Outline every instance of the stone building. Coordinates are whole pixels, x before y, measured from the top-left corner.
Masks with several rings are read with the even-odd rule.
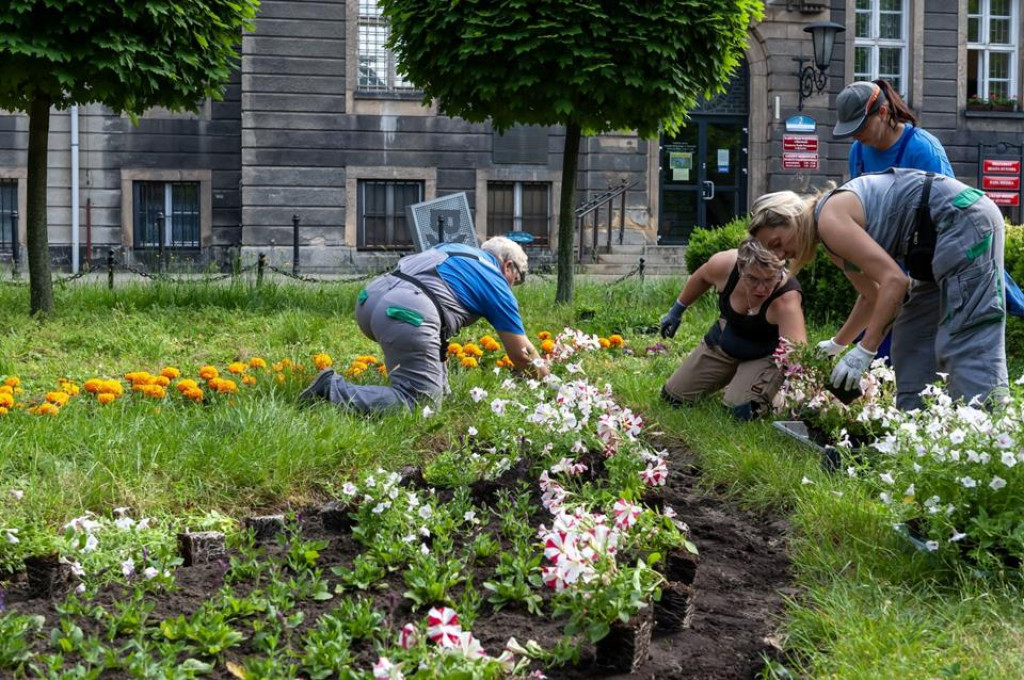
[[[480,238],[515,230],[533,233],[535,254],[549,253],[555,239],[563,135],[559,128],[520,128],[499,136],[489,127],[438,115],[398,74],[384,42],[388,31],[373,0],[264,0],[255,30],[244,38],[239,68],[222,101],[206,102],[197,115],[150,110],[137,125],[94,104],[51,115],[48,234],[56,263],[71,263],[72,242],[78,242],[81,259],[118,247],[129,260],[146,262],[162,249],[184,259],[221,262],[238,247],[247,259],[260,250],[281,264],[292,260],[293,218],[298,218],[301,270],[346,272],[383,269],[411,245],[403,208],[408,203],[465,191]],[[832,0],[828,2],[769,1],[763,22],[751,27],[745,62],[726,92],[703,104],[678,135],[649,140],[625,132],[585,139],[581,145],[578,202],[627,181],[624,242],[599,258],[614,263],[616,253],[675,263],[693,227],[721,224],[744,212],[754,196],[787,187],[802,191],[846,175],[849,144],[831,139],[834,97],[848,80],[890,78],[926,127],[943,142],[959,178],[993,191],[1012,219],[1019,222],[1020,168],[1024,112],[1013,104],[1021,92],[1021,0]],[[23,115],[0,114],[0,257],[9,258],[14,234],[23,245],[28,119]],[[840,24],[824,90],[799,97],[799,58],[812,59],[812,40],[805,28],[825,20]],[[617,226],[622,202],[611,206]],[[77,183],[72,182],[73,157],[77,156]]]

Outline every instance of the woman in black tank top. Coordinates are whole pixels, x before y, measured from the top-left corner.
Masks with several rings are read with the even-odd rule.
[[[800,285],[785,269],[785,263],[753,238],[747,238],[738,249],[717,253],[690,277],[672,309],[662,321],[663,336],[674,336],[682,310],[691,305],[712,287],[717,290],[720,315],[701,341],[663,387],[662,397],[673,403],[685,403],[725,388],[723,400],[739,418],[751,418],[767,410],[783,379],[771,358],[782,335],[795,342],[806,342]]]

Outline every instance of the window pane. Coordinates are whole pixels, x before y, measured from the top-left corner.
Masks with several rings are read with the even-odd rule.
[[[165,190],[163,182],[155,182],[135,181],[133,187],[135,248],[156,248],[160,246],[161,240],[161,226],[157,216],[165,210]]]
[[[488,182],[488,236],[502,235],[513,230],[514,222],[514,182]]]
[[[980,14],[979,0],[969,0],[968,5],[968,15],[976,15]]]
[[[990,44],[1008,45],[1010,41],[1011,30],[1010,19],[997,19],[993,17],[990,20],[990,29],[989,40]]]
[[[879,37],[882,39],[897,40],[902,39],[902,15],[897,13],[880,13]]]
[[[871,0],[856,0],[856,10],[869,10],[870,12],[871,6]]]
[[[878,52],[879,56],[879,77],[891,80],[901,74],[902,52],[902,48],[880,48]]]
[[[386,244],[386,182],[362,181],[360,187],[363,233],[363,245],[368,246],[381,246]]]
[[[884,12],[897,12],[902,13],[904,8],[903,5],[903,0],[881,0],[880,5],[880,10]]]
[[[359,200],[359,209],[358,223],[360,231],[357,238],[360,248],[372,248],[395,247],[404,248],[412,246],[411,232],[405,218],[405,209],[408,205],[422,201],[423,191],[423,182],[418,182],[371,180],[360,180],[358,184]]]
[[[976,17],[970,17],[968,20],[968,42],[973,43],[979,42],[980,30],[980,19]]]
[[[15,230],[13,215],[17,208],[17,180],[0,180],[0,249],[11,250],[13,247]]]
[[[1011,0],[990,0],[989,13],[991,17],[1007,17],[1011,16]]]
[[[855,47],[854,64],[855,79],[866,80],[871,80],[872,69],[871,56],[872,52],[871,48],[865,47]]]
[[[359,0],[359,14],[362,16],[378,16],[382,13],[376,1],[377,0]]]
[[[522,190],[522,230],[532,234],[536,240],[544,243],[548,242],[550,225],[549,202],[549,191],[550,185],[546,183],[524,183]]]
[[[422,182],[394,182],[394,198],[393,202],[394,210],[393,218],[394,222],[394,230],[392,241],[387,245],[394,246],[412,246],[413,242],[408,224],[406,220],[406,206],[422,201]]]
[[[1009,78],[1010,68],[1010,54],[997,52],[989,52],[989,78],[1005,80]]]
[[[172,199],[171,246],[182,248],[198,248],[200,244],[200,185],[196,182],[181,182],[172,184]]]
[[[870,38],[871,14],[863,13],[858,12],[856,15],[855,30],[855,36],[859,38]]]

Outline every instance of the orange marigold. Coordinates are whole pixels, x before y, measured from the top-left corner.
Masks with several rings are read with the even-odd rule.
[[[59,407],[52,403],[43,403],[34,408],[34,413],[40,415],[46,415],[55,416],[59,413],[60,409]]]
[[[254,357],[249,360],[249,367],[256,369],[263,369],[267,367],[267,363],[266,360],[260,357]]]
[[[10,387],[18,387],[20,384],[20,378],[16,376],[11,376],[5,379],[4,384]]]
[[[244,373],[247,369],[247,364],[240,362],[232,362],[227,368],[228,372],[233,374],[240,375]]]
[[[66,379],[61,379],[58,383],[59,390],[65,392],[71,396],[79,395],[80,391],[80,387],[74,382]]]
[[[544,339],[541,344],[541,351],[546,354],[550,354],[554,350],[555,346],[555,342],[549,339]]]
[[[164,387],[156,384],[150,384],[141,386],[141,391],[144,396],[156,399],[163,399],[166,395],[166,391]]]
[[[218,370],[215,367],[208,365],[201,367],[199,374],[203,380],[210,381],[217,378],[219,374]]]
[[[243,384],[251,386],[256,384],[257,380],[254,376],[248,375],[243,375],[242,380]]]
[[[100,393],[96,395],[98,403],[105,405],[111,403],[116,400],[117,397],[115,395],[108,393]]]
[[[5,385],[0,385],[0,393],[14,394],[14,388],[8,385],[4,384]]]
[[[481,357],[483,353],[480,347],[473,343],[467,343],[463,348],[463,352],[466,356],[471,357]]]
[[[357,357],[356,357],[355,361],[359,361],[368,365],[373,365],[378,363],[377,358],[371,355],[362,355]]]
[[[447,349],[447,353],[450,355],[456,356],[463,353],[463,348],[461,344],[452,342],[448,345]]]
[[[60,391],[51,391],[46,394],[46,401],[57,406],[63,406],[69,401],[69,396],[66,392]]]
[[[382,364],[378,364],[378,372],[383,376],[387,377],[388,373],[386,366],[386,365]]]
[[[617,334],[611,334],[608,339],[611,346],[616,347],[623,347],[625,343],[624,339],[621,335]]]
[[[171,366],[167,366],[162,369],[160,375],[170,380],[175,380],[179,378],[181,374],[179,369],[175,367]]]
[[[0,406],[0,416],[6,415],[8,412],[8,408],[6,407]]]
[[[170,379],[166,376],[160,375],[153,378],[152,385],[160,386],[165,388],[170,385]]]
[[[601,337],[597,340],[602,348],[606,349],[611,345],[610,341],[606,338]]]
[[[197,387],[193,387],[188,389],[183,392],[183,396],[188,399],[192,401],[199,402],[203,400],[204,395],[203,390]]]
[[[105,393],[112,394],[118,397],[123,394],[123,385],[117,380],[107,380],[102,382],[100,390],[101,393]]]
[[[0,407],[7,408],[11,408],[14,404],[14,399],[13,395],[5,393],[0,393]]]
[[[460,363],[463,367],[468,368],[478,368],[478,363],[476,359],[468,356],[461,359]]]
[[[83,386],[86,392],[91,393],[99,393],[103,385],[103,381],[94,377],[93,379],[86,380]]]
[[[550,332],[546,331],[542,331],[538,333],[538,338],[542,341],[548,340],[551,339],[552,335]]]
[[[313,361],[317,369],[321,371],[333,365],[333,360],[327,353],[318,353],[313,355]]]
[[[218,392],[224,394],[236,394],[238,389],[235,381],[228,379],[219,379],[215,388],[212,381],[211,382],[211,388],[214,388]]]

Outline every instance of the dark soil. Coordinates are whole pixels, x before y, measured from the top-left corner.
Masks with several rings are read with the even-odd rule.
[[[699,471],[689,450],[677,449],[669,456],[670,479],[656,501],[672,507],[689,527],[701,555],[694,583],[696,608],[690,627],[676,632],[655,629],[648,659],[631,674],[615,674],[595,664],[595,649],[585,645],[579,667],[546,670],[549,679],[627,678],[662,679],[687,678],[706,680],[756,678],[763,667],[764,656],[774,656],[776,650],[769,641],[781,612],[783,593],[789,593],[789,561],[784,551],[785,523],[753,516],[699,488]],[[564,621],[530,615],[523,608],[507,607],[495,613],[486,603],[471,630],[489,652],[497,654],[511,635],[523,643],[532,638],[548,649],[561,637]],[[222,586],[228,562],[222,561],[177,569],[177,590],[154,598],[156,620],[195,612],[201,603]],[[329,540],[318,561],[326,574],[333,565],[349,565],[362,548],[348,533],[324,529],[316,513],[308,513],[301,523],[303,538]],[[386,588],[365,593],[373,596],[377,607],[388,614],[385,623],[396,630],[406,622],[425,615],[425,611],[412,611],[411,603],[400,595],[406,587],[399,572],[385,578]],[[53,601],[31,597],[24,573],[6,591],[6,606],[25,614],[43,614],[51,626],[58,618]],[[473,485],[474,501],[487,503],[501,487],[512,486],[513,478],[523,479],[525,464],[495,482]],[[332,601],[299,603],[305,614],[304,630],[336,605]],[[105,588],[94,601],[110,611],[124,595],[120,587]],[[253,651],[244,644],[226,654],[225,659],[240,663]],[[357,654],[357,664],[366,669],[377,659],[369,648]],[[77,621],[86,634],[104,634],[90,618]],[[275,560],[283,549],[275,543],[267,543],[267,559]],[[223,663],[219,663],[209,678],[231,678]],[[243,583],[233,586],[239,596],[252,588]],[[45,640],[38,641],[38,651],[50,651]],[[108,670],[102,678],[127,677]],[[478,565],[477,570],[481,576],[489,565]]]

